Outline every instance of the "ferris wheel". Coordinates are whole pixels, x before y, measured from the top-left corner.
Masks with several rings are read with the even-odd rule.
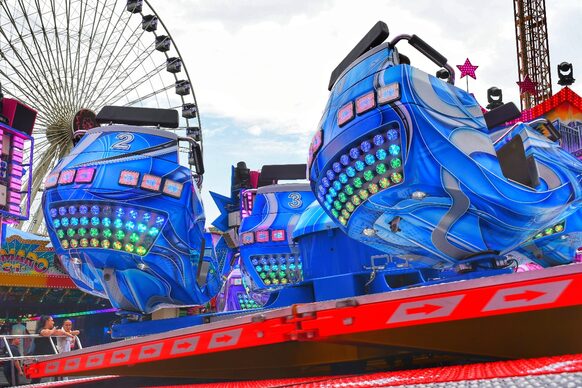
[[[83,129],[83,120],[106,105],[114,105],[178,109],[182,117],[180,128],[197,141],[202,149],[201,128],[194,91],[186,68],[177,47],[165,25],[148,1],[136,0],[0,0],[0,81],[4,95],[21,101],[38,112],[33,134],[35,139],[32,179],[23,182],[23,192],[31,185],[30,204],[30,220],[22,224],[22,228],[30,232],[44,234],[45,230],[40,203],[45,178],[59,160],[69,153],[75,139]],[[202,172],[197,169],[195,175],[200,184]]]

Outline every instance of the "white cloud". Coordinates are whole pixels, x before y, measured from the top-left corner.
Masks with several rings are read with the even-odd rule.
[[[261,135],[262,131],[262,129],[261,127],[257,125],[253,125],[253,126],[247,128],[246,131],[250,134],[254,136],[258,136]]]

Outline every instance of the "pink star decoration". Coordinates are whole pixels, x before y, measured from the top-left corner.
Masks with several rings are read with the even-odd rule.
[[[528,92],[532,95],[537,95],[537,89],[536,91],[537,82],[532,81],[529,77],[529,75],[525,75],[527,76],[521,81],[516,82],[518,85],[520,90],[520,94],[524,94],[524,93]]]
[[[470,59],[469,61],[468,57],[463,65],[456,65],[457,67],[461,72],[460,78],[462,78],[468,75],[474,79],[476,79],[475,71],[478,67],[471,64]]]

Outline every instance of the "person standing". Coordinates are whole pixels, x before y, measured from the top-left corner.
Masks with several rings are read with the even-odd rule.
[[[29,334],[26,327],[22,322],[22,318],[18,316],[17,321],[13,326],[12,324],[11,333],[13,335],[22,335]],[[24,339],[20,339],[22,340],[19,343],[19,351],[21,355],[24,355]]]
[[[62,336],[73,337],[73,335],[55,327],[54,326],[54,321],[52,317],[53,316],[43,315],[38,322],[36,332],[39,336],[34,339],[34,355],[48,355],[55,354],[55,350],[50,337],[53,336]],[[32,384],[41,382],[41,378],[36,378],[31,380]]]
[[[20,377],[24,375],[23,369],[19,360],[13,360],[11,361],[7,361],[4,363],[3,370],[4,375],[10,387],[20,385]],[[9,344],[10,350],[13,357],[20,357],[21,355],[19,350],[19,346],[21,342],[20,338],[16,337],[11,340]],[[7,350],[6,352],[6,356],[10,356]]]
[[[71,337],[65,336],[57,338],[57,349],[59,353],[71,351],[75,344],[76,337],[81,331],[72,329],[72,322],[70,319],[66,319],[63,323],[62,329],[67,333],[71,334]]]

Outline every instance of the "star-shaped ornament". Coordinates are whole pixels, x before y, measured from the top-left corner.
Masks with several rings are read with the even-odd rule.
[[[480,66],[475,66],[471,64],[470,60],[467,58],[464,64],[460,65],[456,65],[457,67],[461,72],[460,78],[462,78],[466,76],[469,76],[476,80],[475,70]]]
[[[523,94],[527,92],[534,96],[537,95],[537,82],[532,81],[529,77],[529,75],[525,75],[527,76],[521,81],[516,82],[518,85],[520,90],[520,94]]]

